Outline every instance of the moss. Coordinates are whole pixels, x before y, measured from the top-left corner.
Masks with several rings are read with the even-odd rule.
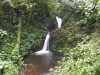
[[[52,33],[51,40],[52,49],[56,51],[57,50],[59,50],[67,46],[68,48],[72,48],[75,47],[75,46],[77,43],[82,41],[84,39],[81,39],[87,35],[84,31],[82,31],[80,30],[75,21],[73,18],[70,18],[68,22],[63,26],[62,27],[62,28],[54,30]]]

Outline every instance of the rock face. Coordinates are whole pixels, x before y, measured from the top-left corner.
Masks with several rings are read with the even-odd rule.
[[[46,18],[44,25],[46,26],[49,31],[52,31],[55,27],[51,19],[50,18]]]

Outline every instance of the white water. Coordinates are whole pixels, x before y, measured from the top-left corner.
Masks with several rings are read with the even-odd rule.
[[[48,35],[47,33],[46,37],[42,50],[49,50],[49,44],[50,32],[48,32]]]
[[[47,35],[46,36],[46,37],[42,50],[40,50],[32,54],[38,55],[41,55],[50,53],[51,51],[49,49],[49,44],[50,32],[49,31]],[[59,29],[60,27],[61,29],[62,19],[60,17],[56,16],[56,18],[58,25],[57,23]]]
[[[50,32],[49,31],[47,35],[46,36],[46,37],[42,50],[35,52],[35,55],[41,55],[46,54],[50,52],[49,49],[49,44]]]
[[[56,16],[56,18],[58,25],[57,23],[58,28],[61,28],[62,20],[60,17]]]

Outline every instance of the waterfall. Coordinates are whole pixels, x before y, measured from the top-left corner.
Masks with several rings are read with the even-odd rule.
[[[50,32],[48,32],[48,35],[47,33],[46,37],[42,50],[49,50],[49,44]]]
[[[35,55],[41,55],[49,53],[49,44],[50,32],[48,32],[48,34],[46,36],[44,44],[42,50],[40,50],[36,52],[35,51]]]
[[[46,36],[44,44],[42,50],[40,50],[32,54],[38,55],[42,55],[45,54],[50,53],[49,46],[50,33],[49,31],[48,34]],[[56,16],[56,18],[58,25],[57,23],[59,29],[60,27],[61,29],[62,19],[60,17]]]
[[[58,28],[61,28],[62,20],[60,17],[56,16],[57,24]]]

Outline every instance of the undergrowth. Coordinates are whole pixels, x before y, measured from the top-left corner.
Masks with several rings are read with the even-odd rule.
[[[100,75],[100,45],[99,47],[100,41],[100,37],[99,32],[94,32],[96,33],[92,33],[90,36],[86,35],[88,36],[83,38],[85,39],[80,43],[78,43],[75,47],[71,49],[72,48],[67,49],[69,48],[63,48],[62,51],[65,51],[64,54],[65,55],[62,60],[58,62],[59,64],[60,65],[56,67],[54,71],[54,69],[50,69],[51,73],[51,75]]]

